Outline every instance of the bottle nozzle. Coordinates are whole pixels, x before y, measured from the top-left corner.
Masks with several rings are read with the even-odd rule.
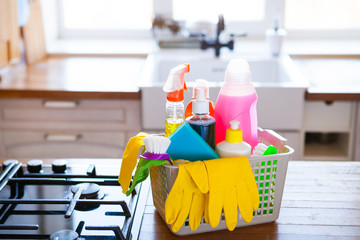
[[[226,141],[230,143],[234,143],[241,142],[243,141],[242,132],[242,131],[239,127],[240,122],[236,120],[231,120],[230,123],[231,127],[226,130]]]
[[[189,64],[181,64],[171,69],[168,77],[163,87],[163,90],[166,92],[171,92],[183,89],[186,90],[187,90],[184,77],[185,77],[185,73],[188,73],[190,70]]]
[[[182,64],[171,69],[168,77],[163,87],[163,91],[167,92],[167,99],[170,101],[177,102],[182,101],[184,100],[183,91],[187,91],[187,87],[185,81],[185,73],[188,73],[190,70],[190,65],[188,64]]]
[[[231,129],[239,129],[239,126],[240,122],[236,120],[232,120],[231,122],[230,120]]]
[[[206,101],[205,92],[205,88],[197,88],[196,99],[196,101],[201,102]]]
[[[196,79],[195,81],[196,83],[193,89],[193,99],[196,99],[197,93],[197,88],[204,88],[205,90],[205,98],[208,99],[209,99],[209,82],[207,80],[203,79]]]
[[[209,100],[206,99],[205,94],[205,89],[204,87],[198,88],[196,88],[196,97],[194,101],[193,99],[193,113],[196,114],[208,114],[209,112]]]

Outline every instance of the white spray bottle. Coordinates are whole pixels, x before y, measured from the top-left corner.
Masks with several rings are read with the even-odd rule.
[[[184,96],[184,90],[187,91],[187,89],[184,78],[186,73],[190,72],[190,68],[189,64],[181,64],[171,70],[169,74],[168,78],[163,88],[164,91],[167,92],[166,113],[165,126],[165,133],[167,137],[173,132],[175,131],[177,127],[181,125],[184,121],[184,102],[183,104]]]

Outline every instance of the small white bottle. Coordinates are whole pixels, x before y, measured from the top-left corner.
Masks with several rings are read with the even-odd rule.
[[[251,154],[251,146],[247,143],[243,141],[242,135],[242,131],[239,127],[239,121],[235,120],[231,120],[230,123],[231,127],[226,130],[226,137],[225,141],[223,141],[216,145],[216,151],[218,155],[222,158],[231,157],[245,156],[245,157],[249,158]]]
[[[287,33],[285,29],[279,28],[279,25],[277,20],[275,19],[274,23],[274,27],[272,29],[268,29],[266,32],[266,40],[268,44],[269,49],[272,56],[276,57],[280,55],[282,46],[283,40]]]

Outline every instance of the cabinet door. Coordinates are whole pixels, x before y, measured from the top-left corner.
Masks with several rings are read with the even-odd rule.
[[[140,100],[89,100],[69,101],[57,100],[59,101],[50,100],[26,99],[28,100],[18,99],[5,99],[0,101],[1,120],[0,125],[1,129],[32,129],[36,130],[61,129],[110,130],[140,130],[141,126],[140,113]]]
[[[355,109],[356,103],[348,101],[335,101],[330,104],[328,104],[322,101],[308,101],[305,103],[304,126],[304,134],[303,157],[304,159],[315,160],[327,160],[325,161],[334,160],[338,161],[341,160],[352,160],[354,139],[355,116]]]
[[[338,132],[347,132],[351,129],[352,123],[354,103],[349,101],[339,102],[335,102],[328,104],[322,101],[307,101],[305,104],[305,109],[304,126],[305,130],[311,131]]]
[[[8,158],[121,158],[126,144],[126,139],[127,135],[123,132],[98,132],[60,131],[3,131],[2,136],[4,145],[5,157]]]
[[[84,158],[121,158],[128,139],[135,135],[141,130],[140,111],[140,100],[90,100],[68,101],[51,101],[35,99],[4,99],[0,101],[0,157],[7,158]]]

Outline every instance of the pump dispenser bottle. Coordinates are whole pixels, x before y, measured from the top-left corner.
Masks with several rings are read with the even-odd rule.
[[[251,81],[251,74],[249,65],[247,61],[242,59],[234,59],[229,62],[225,75],[225,82],[218,96],[215,108],[216,130],[216,144],[217,144],[225,140],[226,130],[230,127],[229,122],[232,120],[237,120],[240,124],[240,129],[242,129],[244,141],[250,144],[253,148],[258,144],[257,125],[257,116],[256,105],[258,97]]]
[[[205,96],[208,101],[209,99],[209,83],[207,80],[203,79],[196,79],[195,81],[195,85],[193,89],[193,93],[192,100],[195,100],[196,98],[197,89],[200,88],[204,88],[205,90]],[[193,101],[190,101],[187,106],[185,112],[185,119],[192,115],[192,105]],[[214,117],[214,112],[215,106],[213,102],[211,101],[209,101],[209,115],[213,117]]]
[[[165,134],[167,137],[173,133],[184,121],[184,90],[188,91],[187,90],[184,77],[186,72],[187,74],[190,70],[189,64],[181,64],[171,70],[169,74],[168,78],[163,88],[164,91],[167,92],[166,113],[165,124]]]
[[[242,131],[239,127],[239,122],[235,120],[234,120],[230,122],[231,127],[230,128],[226,130],[226,137],[225,141],[220,142],[216,147],[216,151],[221,158],[233,157],[242,156],[249,158],[251,154],[251,146],[247,143],[243,141],[242,136]]]
[[[195,92],[196,98],[192,102],[192,108],[193,116],[188,117],[185,121],[208,143],[214,150],[215,148],[215,119],[209,115],[209,101],[206,97],[205,90],[207,89],[204,87],[196,87]]]
[[[285,29],[279,27],[279,23],[277,19],[275,19],[273,28],[271,29],[266,30],[266,40],[268,44],[269,49],[272,56],[279,56],[281,52],[281,49],[283,41],[287,33]]]

